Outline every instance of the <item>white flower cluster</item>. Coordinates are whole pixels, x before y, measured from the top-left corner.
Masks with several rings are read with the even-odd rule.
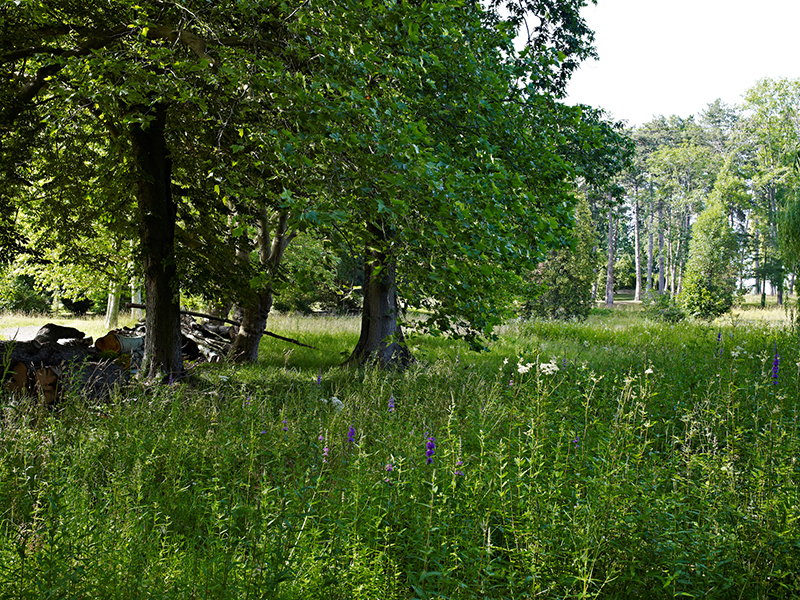
[[[560,370],[556,363],[556,359],[551,359],[551,362],[547,363],[540,363],[539,368],[540,372],[545,375],[552,375]]]
[[[521,360],[520,359],[517,366],[517,370],[519,374],[524,374],[528,372],[534,365],[535,364],[531,363],[523,364]]]
[[[324,404],[330,403],[334,408],[338,412],[343,409],[343,402],[334,396],[330,398],[330,400],[323,398],[319,400]]]
[[[730,354],[732,358],[737,358],[741,356],[745,358],[752,358],[752,355],[746,352],[745,348],[741,346],[738,346],[731,350]]]

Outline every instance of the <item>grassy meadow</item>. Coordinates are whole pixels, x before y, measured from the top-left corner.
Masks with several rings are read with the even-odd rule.
[[[744,306],[715,323],[666,324],[647,320],[635,304],[611,309],[597,309],[586,323],[522,322],[505,327],[487,353],[475,354],[450,339],[410,337],[418,362],[404,373],[337,367],[358,339],[358,318],[281,316],[270,320],[270,330],[319,347],[315,351],[265,337],[259,366],[193,365],[188,383],[164,386],[135,383],[99,407],[70,397],[52,411],[0,394],[0,474],[0,598],[296,598],[300,599],[559,598],[800,598],[800,353],[798,332],[784,310]],[[7,315],[2,327],[35,324]]]

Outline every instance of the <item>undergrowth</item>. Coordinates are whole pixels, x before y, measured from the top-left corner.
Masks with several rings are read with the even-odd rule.
[[[794,598],[800,593],[798,354],[797,337],[786,329],[748,324],[706,325],[652,323],[633,313],[586,323],[526,323],[508,327],[489,353],[474,355],[453,341],[412,338],[419,361],[404,373],[337,368],[345,344],[303,331],[321,350],[276,351],[270,339],[259,367],[205,366],[194,369],[190,383],[171,386],[132,385],[102,407],[68,397],[54,412],[4,395],[0,441],[0,597],[15,598],[667,598]]]

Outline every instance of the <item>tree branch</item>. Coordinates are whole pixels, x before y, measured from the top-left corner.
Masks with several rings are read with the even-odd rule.
[[[229,319],[207,314],[191,311],[181,310],[180,313],[191,316],[213,320],[220,321],[241,327],[241,322]],[[299,342],[291,338],[285,337],[266,330],[262,334],[304,347],[316,350],[319,348]],[[134,303],[126,303],[125,308],[132,308],[147,309],[146,305]]]

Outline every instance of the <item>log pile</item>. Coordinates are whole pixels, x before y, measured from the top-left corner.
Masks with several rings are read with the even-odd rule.
[[[39,329],[33,341],[15,342],[0,341],[0,367],[5,389],[20,395],[38,397],[46,405],[52,405],[66,391],[94,397],[106,398],[114,386],[124,382],[124,370],[111,360],[103,360],[92,346],[92,339],[77,329],[52,324],[48,324]]]
[[[95,342],[77,329],[48,323],[40,329],[33,341],[0,341],[0,373],[5,389],[17,395],[39,398],[46,406],[52,405],[65,394],[74,394],[96,400],[107,400],[114,387],[124,384],[130,375],[137,372],[142,359],[145,331],[144,324],[112,331]],[[226,357],[237,331],[236,327],[197,324],[190,316],[182,319],[183,353],[186,360],[198,362],[217,362]]]

